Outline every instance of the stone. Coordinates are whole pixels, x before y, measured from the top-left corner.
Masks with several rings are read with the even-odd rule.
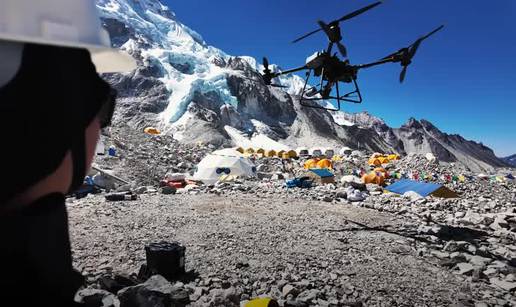
[[[177,190],[176,188],[168,186],[165,186],[161,188],[161,192],[162,194],[167,195],[176,194]]]
[[[516,282],[511,282],[503,280],[501,280],[497,278],[490,278],[489,280],[491,284],[495,286],[503,289],[507,291],[512,291],[516,289]]]
[[[205,290],[206,288],[201,287],[197,287],[193,290],[195,291],[190,295],[190,299],[193,303],[194,302],[200,299],[202,295],[206,292]]]
[[[231,302],[236,305],[238,305],[240,300],[240,296],[238,295],[237,291],[234,287],[230,287],[224,290],[224,292],[223,297],[224,295],[224,300],[227,302]]]
[[[297,288],[292,285],[288,284],[283,287],[282,292],[283,297],[285,298],[290,294],[294,295],[294,297],[297,293]]]
[[[189,301],[188,295],[184,289],[175,288],[163,277],[159,275],[154,275],[148,279],[145,283],[130,287],[125,288],[119,291],[118,295],[121,307],[149,307],[153,306],[160,307],[170,306],[174,303],[174,306],[182,306]]]
[[[455,218],[459,219],[464,217],[465,216],[465,212],[463,212],[459,211],[455,213],[454,216]]]
[[[319,290],[315,289],[310,289],[312,290],[307,290],[302,292],[297,296],[297,300],[305,303],[309,303],[315,300],[318,296],[320,292]]]
[[[492,262],[492,259],[474,255],[476,256],[472,256],[467,260],[473,265],[479,267],[483,267]]]
[[[103,276],[98,280],[99,286],[103,289],[112,293],[115,294],[122,289],[128,287],[133,286],[137,283],[134,280],[127,276],[123,275],[115,275],[114,277],[108,276]]]
[[[470,275],[472,274],[474,270],[474,266],[469,263],[460,263],[456,265],[455,270],[459,271],[458,272],[458,274],[466,275]]]
[[[450,254],[449,253],[436,251],[434,250],[435,251],[431,251],[431,254],[440,259],[445,259],[450,258]]]
[[[74,299],[76,302],[88,307],[120,307],[120,302],[117,297],[113,294],[107,291],[98,289],[87,288],[81,290],[77,292]]]

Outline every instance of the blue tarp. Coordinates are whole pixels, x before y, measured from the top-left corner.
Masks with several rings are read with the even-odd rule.
[[[511,174],[510,173],[506,175],[506,178],[509,179],[513,180],[516,178]]]
[[[386,190],[390,191],[390,192],[403,195],[405,193],[409,191],[413,191],[420,195],[424,197],[430,195],[441,188],[443,185],[433,183],[429,183],[411,180],[406,179],[402,179],[393,184],[386,187]]]
[[[322,178],[333,177],[334,177],[334,174],[330,171],[327,169],[309,169],[309,171],[313,172],[313,173]]]

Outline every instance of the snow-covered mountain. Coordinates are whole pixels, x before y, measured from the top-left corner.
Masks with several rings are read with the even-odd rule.
[[[445,135],[426,121],[412,121],[398,129],[392,129],[384,121],[366,113],[351,114],[301,107],[295,98],[302,88],[304,81],[296,75],[278,77],[274,82],[288,87],[284,89],[265,86],[258,72],[264,68],[252,58],[245,56],[231,56],[216,48],[208,45],[198,33],[179,22],[174,13],[157,0],[96,0],[103,24],[110,33],[114,46],[128,51],[138,61],[138,68],[130,74],[112,74],[104,76],[119,91],[120,105],[114,123],[123,122],[139,128],[150,125],[157,126],[181,141],[195,143],[233,144],[273,148],[305,146],[331,147],[346,146],[372,151],[405,153],[416,152],[425,153],[431,151],[444,161],[460,161],[475,169],[504,165],[488,148],[476,143],[467,141],[458,136]],[[275,65],[271,65],[273,70],[281,69]]]
[[[502,159],[502,160],[514,167],[516,167],[516,154],[510,156],[503,158]]]

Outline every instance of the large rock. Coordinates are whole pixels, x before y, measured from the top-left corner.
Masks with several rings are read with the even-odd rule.
[[[87,288],[77,292],[75,297],[75,301],[81,304],[85,307],[120,307],[120,302],[115,295],[107,291],[97,289]]]
[[[119,291],[118,295],[121,307],[158,307],[181,306],[185,306],[189,301],[189,296],[183,288],[175,287],[171,284],[163,277],[159,275],[154,275],[145,282],[145,283],[123,289]]]

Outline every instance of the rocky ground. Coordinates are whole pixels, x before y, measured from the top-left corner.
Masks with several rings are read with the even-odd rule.
[[[96,160],[99,165],[132,182],[132,188],[141,193],[135,201],[107,202],[104,194],[92,195],[80,200],[69,199],[70,229],[76,267],[87,277],[88,288],[79,292],[78,299],[85,301],[93,297],[105,299],[103,305],[142,306],[238,306],[247,300],[261,296],[274,297],[284,306],[516,306],[516,184],[510,181],[502,183],[474,178],[462,183],[446,184],[461,195],[455,199],[403,197],[383,193],[378,186],[341,183],[305,189],[285,189],[280,160],[257,160],[261,179],[221,183],[212,186],[192,185],[174,195],[163,195],[156,186],[166,172],[189,172],[200,159],[215,148],[179,145],[164,137],[150,137],[124,131],[124,138],[118,138],[120,131],[112,131],[111,142],[117,144],[120,156],[116,158],[103,157]],[[145,262],[144,244],[161,240],[181,242],[186,248],[186,267],[190,272],[183,280],[170,283],[159,276],[146,280],[137,280],[138,271]],[[419,157],[409,157],[391,166],[392,170],[413,170],[440,173],[453,171],[463,173],[468,171],[448,165],[430,164]],[[344,163],[342,169],[354,169],[364,166],[364,159],[358,158]],[[353,193],[360,193],[364,200],[351,201]],[[143,297],[153,302],[139,305]]]

